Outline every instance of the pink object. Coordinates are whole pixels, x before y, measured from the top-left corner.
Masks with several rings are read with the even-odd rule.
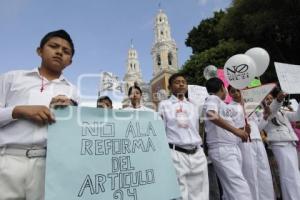
[[[300,140],[300,129],[298,128],[296,128],[296,122],[291,122],[292,128],[293,126],[294,131],[296,134],[299,140]],[[297,149],[300,153],[300,142],[298,142],[297,145]]]
[[[228,82],[225,78],[223,69],[217,69],[217,77],[223,81],[225,87],[227,88],[229,84]],[[232,100],[232,98],[227,94],[226,98],[224,102],[226,103],[230,103]]]

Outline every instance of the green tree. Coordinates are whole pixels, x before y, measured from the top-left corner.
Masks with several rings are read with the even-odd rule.
[[[218,45],[219,40],[220,38],[216,30],[216,26],[225,14],[225,12],[221,10],[217,12],[214,12],[214,17],[203,20],[198,26],[197,28],[195,27],[188,33],[188,37],[186,40],[185,44],[190,47],[192,48],[194,54],[199,53],[206,50],[211,47]]]
[[[277,81],[274,65],[274,61],[295,64],[300,64],[300,56],[298,55],[300,51],[300,0],[233,0],[232,4],[225,12],[221,11],[215,13],[213,17],[205,20],[201,21],[197,28],[194,27],[190,32],[185,44],[193,49],[193,54],[187,62],[183,66],[182,72],[187,73],[192,76],[195,75],[202,77],[194,77],[190,78],[194,84],[203,84],[202,72],[204,67],[209,64],[223,66],[226,60],[231,56],[238,53],[244,53],[248,48],[255,47],[261,47],[267,50],[270,55],[271,61],[268,70],[261,78],[263,82],[270,82]],[[222,44],[229,47],[231,46],[238,47],[233,52],[227,51],[223,52],[219,50]],[[202,70],[200,74],[199,69]]]
[[[184,68],[180,71],[186,75],[187,75],[188,83],[193,84],[204,85],[206,81],[203,76],[203,71],[205,67],[213,63],[216,67],[221,68],[223,68],[223,66],[227,59],[232,55],[237,54],[242,51],[243,51],[248,48],[248,46],[245,42],[241,41],[235,41],[232,39],[227,40],[229,41],[220,41],[218,45],[200,53],[192,55],[188,61],[184,64]]]

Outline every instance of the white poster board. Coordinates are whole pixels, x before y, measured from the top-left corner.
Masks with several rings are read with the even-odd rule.
[[[246,114],[248,115],[253,112],[262,101],[273,89],[276,85],[277,84],[272,83],[270,84],[268,84],[253,88],[242,90],[241,91],[242,96],[244,100],[245,106],[244,106]]]
[[[202,110],[205,100],[209,95],[207,91],[206,87],[201,86],[197,85],[188,85],[188,97],[190,102],[192,102],[196,107],[197,105],[197,109],[199,112],[200,115],[202,112]]]
[[[278,78],[282,91],[283,91],[289,94],[300,94],[300,65],[296,65],[281,63],[275,62],[275,67]]]

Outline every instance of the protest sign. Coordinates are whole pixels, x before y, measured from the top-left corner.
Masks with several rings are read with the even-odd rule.
[[[203,106],[204,103],[206,98],[207,98],[209,94],[208,93],[206,87],[195,85],[188,85],[188,96],[189,100],[197,106]]]
[[[242,96],[244,100],[245,105],[244,106],[245,110],[247,115],[251,113],[259,106],[262,101],[273,89],[276,85],[277,84],[272,83],[270,84],[268,84],[253,88],[242,90],[241,91]]]
[[[134,111],[114,110],[80,107],[68,107],[68,108],[55,111],[56,123],[49,127],[48,138],[46,168],[46,179],[45,200],[61,199],[100,200],[98,199],[109,200],[113,199],[118,200],[151,200],[155,199],[166,200],[174,199],[180,197],[179,187],[177,182],[175,170],[173,166],[162,120],[157,115],[155,112],[143,111]]]
[[[278,79],[279,80],[282,91],[283,91],[289,94],[299,94],[300,92],[300,65],[294,65],[290,64],[280,63],[275,62],[275,67]]]

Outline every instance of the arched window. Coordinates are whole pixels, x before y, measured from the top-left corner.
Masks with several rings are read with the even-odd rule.
[[[172,65],[173,57],[172,53],[170,51],[168,54],[168,64],[171,65]]]
[[[157,63],[157,65],[160,66],[161,64],[161,58],[159,54],[157,54],[157,59],[156,57]]]

